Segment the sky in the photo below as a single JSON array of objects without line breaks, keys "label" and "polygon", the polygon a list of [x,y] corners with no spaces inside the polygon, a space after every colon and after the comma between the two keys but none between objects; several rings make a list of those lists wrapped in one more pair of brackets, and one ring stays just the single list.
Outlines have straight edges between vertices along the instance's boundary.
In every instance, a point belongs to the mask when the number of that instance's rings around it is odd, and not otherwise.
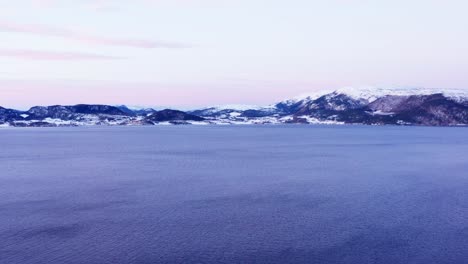
[{"label": "sky", "polygon": [[153,106],[176,106],[182,108],[227,104],[268,104],[309,92],[352,86],[384,86],[468,89],[468,1],[456,0],[266,0],[11,0],[0,0],[0,106],[22,108],[39,105],[90,103]]}]

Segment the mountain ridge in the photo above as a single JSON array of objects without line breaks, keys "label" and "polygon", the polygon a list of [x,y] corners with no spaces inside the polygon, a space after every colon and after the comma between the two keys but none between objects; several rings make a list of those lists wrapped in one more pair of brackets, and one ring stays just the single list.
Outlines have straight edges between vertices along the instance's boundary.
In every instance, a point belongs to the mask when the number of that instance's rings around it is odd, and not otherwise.
[{"label": "mountain ridge", "polygon": [[133,108],[123,105],[115,106],[94,104],[35,106],[26,111],[11,109],[0,107],[0,126],[8,126],[32,127],[37,126],[78,126],[101,125],[148,125],[171,124],[288,124],[292,123],[305,124],[355,124],[378,125],[415,125],[438,126],[468,126],[468,90],[453,89],[397,88],[371,88],[367,87],[355,88],[345,88],[319,92],[289,99],[266,106],[252,106],[238,105],[216,106],[184,111],[173,109],[156,110],[152,108]]}]

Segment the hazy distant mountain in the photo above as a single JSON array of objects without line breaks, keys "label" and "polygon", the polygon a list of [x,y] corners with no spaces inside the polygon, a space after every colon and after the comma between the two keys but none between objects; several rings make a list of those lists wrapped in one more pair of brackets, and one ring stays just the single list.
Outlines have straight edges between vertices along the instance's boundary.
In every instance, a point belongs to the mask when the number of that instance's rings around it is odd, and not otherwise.
[{"label": "hazy distant mountain", "polygon": [[157,112],[158,111],[152,108],[134,107],[130,107],[123,105],[119,105],[121,106],[115,106],[118,108],[122,111],[130,115],[146,115],[151,114],[155,112]]},{"label": "hazy distant mountain", "polygon": [[131,108],[124,106],[90,105],[60,106],[60,105],[44,107],[36,106],[27,111],[20,111],[0,107],[0,125],[7,126],[69,126],[92,125],[145,125],[168,124],[273,124],[290,123],[319,124],[374,124],[447,126],[468,125],[468,90],[402,89],[362,88],[346,88],[338,90],[311,94],[279,102],[273,105],[264,107],[256,106],[238,106],[234,105],[210,107],[185,112],[167,109],[158,111],[151,108]]}]

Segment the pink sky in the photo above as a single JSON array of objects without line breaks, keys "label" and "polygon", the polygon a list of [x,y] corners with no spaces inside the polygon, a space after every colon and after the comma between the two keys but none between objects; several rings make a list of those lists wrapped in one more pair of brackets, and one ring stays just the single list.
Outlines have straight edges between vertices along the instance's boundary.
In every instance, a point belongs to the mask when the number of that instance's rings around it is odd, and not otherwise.
[{"label": "pink sky", "polygon": [[189,1],[149,0],[100,0],[19,0],[0,3],[0,66],[0,106],[15,107],[26,107],[34,105],[89,103],[190,107],[194,106],[224,104],[267,104],[308,92],[345,86],[380,85],[411,86],[435,88],[468,88],[466,73],[468,66],[467,2],[453,0],[443,1],[369,1],[247,0],[230,1],[198,0]]}]

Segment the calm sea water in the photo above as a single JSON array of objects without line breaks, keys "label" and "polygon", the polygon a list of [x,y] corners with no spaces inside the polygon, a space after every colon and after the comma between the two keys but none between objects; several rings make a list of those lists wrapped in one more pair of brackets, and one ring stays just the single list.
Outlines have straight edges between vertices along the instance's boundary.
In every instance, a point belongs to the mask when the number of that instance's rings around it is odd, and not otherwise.
[{"label": "calm sea water", "polygon": [[0,129],[0,264],[56,263],[116,264],[121,263],[407,263],[468,263],[468,128],[456,128],[342,126],[235,126],[219,127],[183,126],[152,127]]}]

